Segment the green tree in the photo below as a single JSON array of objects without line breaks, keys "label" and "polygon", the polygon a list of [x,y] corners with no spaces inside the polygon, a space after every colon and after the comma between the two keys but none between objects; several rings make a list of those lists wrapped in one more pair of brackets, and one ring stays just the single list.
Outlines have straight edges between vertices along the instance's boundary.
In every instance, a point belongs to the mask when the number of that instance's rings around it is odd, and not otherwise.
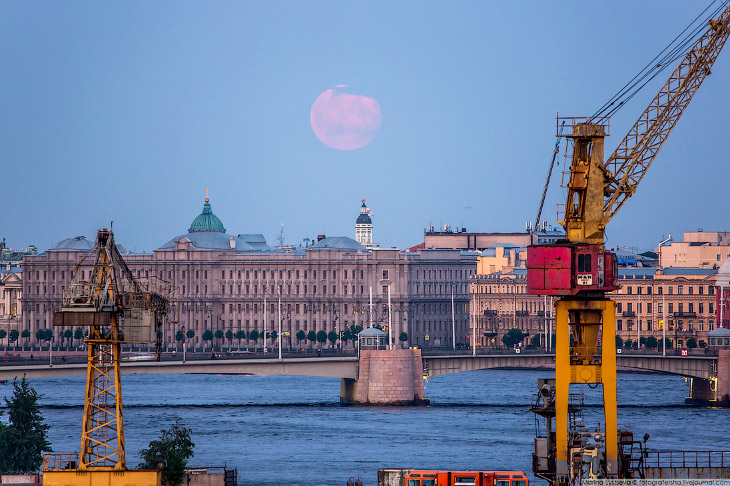
[{"label": "green tree", "polygon": [[301,344],[301,340],[302,341],[306,339],[306,333],[302,330],[301,329],[297,331],[296,336],[297,341],[298,339],[298,344],[302,345]]},{"label": "green tree", "polygon": [[179,343],[180,343],[184,340],[185,336],[185,335],[182,330],[178,330],[175,335],[175,340]]},{"label": "green tree", "polygon": [[220,350],[220,342],[225,336],[224,332],[221,330],[219,329],[215,331],[215,338],[217,341],[217,343]]},{"label": "green tree", "polygon": [[251,330],[249,334],[249,339],[253,341],[254,343],[254,348],[256,347],[256,343],[260,335],[259,331],[255,329],[253,330]]},{"label": "green tree", "polygon": [[327,341],[327,332],[323,330],[319,330],[316,335],[316,339],[320,344],[320,348],[321,350],[323,344]]},{"label": "green tree", "polygon": [[317,337],[316,333],[314,330],[310,330],[307,334],[307,340],[311,343],[316,343]]},{"label": "green tree", "polygon": [[700,340],[699,343],[699,347],[701,348],[705,348],[707,347],[707,343],[703,340]]},{"label": "green tree", "polygon": [[54,335],[53,334],[53,330],[51,329],[45,329],[44,332],[44,340],[49,342],[50,343],[53,339]]},{"label": "green tree", "polygon": [[17,343],[18,340],[20,335],[19,331],[16,329],[12,329],[9,334],[9,339],[8,337],[9,342],[16,343]]},{"label": "green tree", "polygon": [[346,345],[348,341],[352,340],[353,339],[353,335],[351,330],[350,329],[346,329],[343,333],[342,338],[343,343]]},{"label": "green tree", "polygon": [[671,349],[673,348],[672,339],[667,337],[662,340],[659,341],[658,345],[658,349],[659,351],[663,351],[663,346],[667,349]]},{"label": "green tree", "polygon": [[543,335],[541,334],[535,334],[531,339],[531,345],[535,347],[540,347],[542,344],[542,339]]},{"label": "green tree", "polygon": [[616,335],[615,338],[615,346],[618,350],[619,349],[623,347],[623,339],[618,335]]},{"label": "green tree", "polygon": [[689,338],[687,341],[686,346],[688,349],[692,349],[697,348],[697,343],[695,339],[696,338]]},{"label": "green tree", "polygon": [[42,464],[42,452],[52,452],[50,445],[47,439],[47,431],[50,427],[45,423],[39,407],[38,402],[41,397],[23,378],[20,382],[13,381],[13,396],[9,399],[5,397],[5,404],[9,411],[9,422],[7,426],[0,424],[0,448],[3,452],[0,456],[0,471],[6,472],[27,473],[38,471]]},{"label": "green tree", "polygon": [[512,347],[517,344],[522,342],[523,340],[528,334],[527,334],[516,328],[512,328],[504,335],[502,339],[505,346]]},{"label": "green tree", "polygon": [[175,486],[181,484],[185,477],[185,469],[188,459],[194,456],[194,444],[192,440],[192,430],[184,426],[179,418],[170,428],[161,430],[161,438],[151,441],[148,449],[142,449],[139,453],[140,458],[145,462],[140,466],[144,469],[156,469],[160,463],[165,462],[166,466],[162,471],[162,483],[167,486]]},{"label": "green tree", "polygon": [[4,329],[0,329],[0,342],[3,339],[5,339],[7,335],[7,333]]},{"label": "green tree", "polygon": [[28,340],[30,338],[31,334],[30,330],[26,329],[25,329],[21,332],[21,336],[24,340],[25,338],[25,343],[27,346]]},{"label": "green tree", "polygon": [[271,332],[269,337],[273,340],[274,344],[275,343],[279,335],[278,336],[278,331],[274,330],[272,331]]},{"label": "green tree", "polygon": [[82,339],[83,341],[84,335],[83,330],[79,327],[75,330],[74,334],[74,338],[77,342],[77,346]]},{"label": "green tree", "polygon": [[646,338],[645,348],[652,350],[657,348],[658,344],[658,342],[656,338],[652,336],[650,336]]},{"label": "green tree", "polygon": [[233,331],[229,329],[230,330],[226,331],[225,336],[228,342],[229,350],[231,347],[232,342],[235,337],[235,335]]},{"label": "green tree", "polygon": [[212,345],[212,341],[214,337],[212,330],[206,329],[203,333],[202,337],[203,341],[207,341],[211,342],[211,347]]},{"label": "green tree", "polygon": [[240,330],[235,333],[235,337],[238,341],[238,346],[240,350],[241,345],[241,341],[246,338],[246,331],[244,330]]},{"label": "green tree", "polygon": [[45,330],[41,329],[38,329],[35,334],[37,341],[41,342],[45,340]]},{"label": "green tree", "polygon": [[329,340],[332,345],[334,345],[338,339],[338,336],[336,332],[334,331],[329,331],[331,332],[327,333],[327,339]]},{"label": "green tree", "polygon": [[404,331],[400,333],[399,338],[399,342],[400,340],[402,347],[408,340],[408,336],[407,332]]},{"label": "green tree", "polygon": [[630,339],[626,339],[628,340],[624,341],[624,347],[627,349],[631,349],[633,346],[633,341]]},{"label": "green tree", "polygon": [[68,329],[64,331],[63,336],[66,340],[67,342],[67,346],[69,346],[72,344],[71,342],[73,338],[73,331],[70,329]]}]

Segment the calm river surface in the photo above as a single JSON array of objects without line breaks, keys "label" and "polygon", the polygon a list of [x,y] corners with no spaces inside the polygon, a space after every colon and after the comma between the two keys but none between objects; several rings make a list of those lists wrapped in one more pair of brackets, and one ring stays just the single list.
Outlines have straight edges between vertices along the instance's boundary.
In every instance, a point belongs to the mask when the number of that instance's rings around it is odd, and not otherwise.
[{"label": "calm river surface", "polygon": [[[432,378],[425,389],[432,405],[425,407],[356,407],[339,405],[339,379],[279,376],[197,375],[123,375],[123,383],[127,460],[131,468],[139,462],[138,452],[178,418],[193,430],[195,453],[191,466],[218,466],[226,464],[237,468],[240,485],[344,485],[349,476],[361,476],[366,486],[376,485],[377,468],[398,467],[456,469],[517,469],[530,473],[535,421],[528,408],[539,377],[552,377],[551,371],[483,370]],[[688,387],[682,377],[653,374],[619,373],[619,426],[627,425],[639,437],[649,432],[651,449],[728,450],[726,442],[730,426],[730,410],[683,406]],[[48,434],[55,452],[77,452],[80,442],[84,377],[34,379],[29,382],[42,396],[42,411],[51,428]],[[588,406],[585,423],[592,427],[603,418],[601,408]],[[587,404],[598,404],[600,390],[584,389]],[[10,383],[0,386],[0,396],[11,394]]]}]

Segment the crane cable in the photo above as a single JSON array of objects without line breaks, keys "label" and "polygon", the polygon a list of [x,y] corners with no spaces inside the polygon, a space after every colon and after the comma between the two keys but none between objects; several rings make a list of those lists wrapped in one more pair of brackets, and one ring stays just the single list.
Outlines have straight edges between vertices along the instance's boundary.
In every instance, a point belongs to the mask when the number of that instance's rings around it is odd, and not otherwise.
[{"label": "crane cable", "polygon": [[549,170],[544,189],[538,211],[537,217],[535,223],[535,229],[536,231],[540,223],[541,213],[543,208],[551,177],[556,158],[559,152],[561,138],[565,124],[565,120],[563,120],[559,128],[558,134],[557,134],[552,158]]},{"label": "crane cable", "polygon": [[[714,0],[651,61],[589,118],[589,122],[599,117],[609,117],[616,113],[642,89],[657,76],[678,59],[686,55],[688,50],[705,31],[707,23],[721,12],[728,5],[728,0],[720,1],[719,5],[696,26],[692,27],[718,0]],[[679,41],[680,37],[690,30],[692,31]]]}]

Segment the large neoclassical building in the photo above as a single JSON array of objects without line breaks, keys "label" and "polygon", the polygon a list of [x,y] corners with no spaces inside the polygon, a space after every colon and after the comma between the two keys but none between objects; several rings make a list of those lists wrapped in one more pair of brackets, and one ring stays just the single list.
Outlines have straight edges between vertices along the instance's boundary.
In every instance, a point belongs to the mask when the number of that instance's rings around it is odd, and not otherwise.
[{"label": "large neoclassical building", "polygon": [[[409,334],[409,344],[428,346],[446,345],[452,342],[452,292],[457,342],[466,342],[469,333],[468,278],[476,272],[476,254],[459,250],[442,249],[413,252],[382,248],[369,249],[349,237],[321,237],[309,248],[280,249],[269,246],[262,234],[228,234],[206,197],[202,213],[194,219],[187,233],[176,236],[151,253],[125,253],[124,258],[131,271],[145,284],[168,289],[173,305],[164,330],[164,343],[174,345],[177,331],[194,330],[193,344],[201,347],[203,331],[278,330],[278,303],[280,298],[283,310],[282,327],[290,336],[283,341],[283,347],[298,346],[295,336],[297,331],[341,331],[352,325],[388,324],[388,293],[391,301],[390,312],[394,341],[403,330]],[[52,313],[59,309],[63,292],[70,284],[77,267],[81,280],[89,278],[91,258],[78,265],[93,246],[93,241],[84,237],[65,239],[41,254],[29,256],[23,261],[23,320],[18,322],[34,336],[38,329],[52,328]],[[64,329],[54,329],[57,341]]]}]

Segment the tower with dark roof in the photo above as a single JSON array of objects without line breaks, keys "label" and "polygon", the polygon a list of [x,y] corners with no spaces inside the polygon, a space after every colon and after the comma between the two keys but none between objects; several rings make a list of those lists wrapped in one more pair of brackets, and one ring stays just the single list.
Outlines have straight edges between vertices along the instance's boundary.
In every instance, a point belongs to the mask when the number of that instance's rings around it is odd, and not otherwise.
[{"label": "tower with dark roof", "polygon": [[369,249],[376,248],[380,245],[373,243],[372,234],[372,221],[370,217],[372,213],[365,204],[366,200],[362,198],[362,204],[359,215],[356,221],[356,241]]}]

